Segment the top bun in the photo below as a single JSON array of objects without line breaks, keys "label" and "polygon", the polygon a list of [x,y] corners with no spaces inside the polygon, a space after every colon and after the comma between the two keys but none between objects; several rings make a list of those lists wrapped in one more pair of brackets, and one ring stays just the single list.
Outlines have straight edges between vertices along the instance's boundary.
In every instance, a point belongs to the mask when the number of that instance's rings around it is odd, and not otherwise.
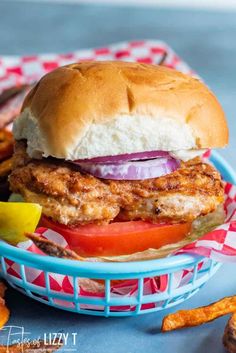
[{"label": "top bun", "polygon": [[113,62],[84,62],[59,68],[44,76],[31,91],[25,99],[21,114],[16,120],[14,126],[14,134],[16,139],[27,139],[27,152],[31,157],[50,156],[71,160],[138,152],[159,150],[172,151],[221,147],[225,146],[228,141],[228,128],[222,108],[212,92],[202,83],[196,79],[165,67],[137,63]]}]

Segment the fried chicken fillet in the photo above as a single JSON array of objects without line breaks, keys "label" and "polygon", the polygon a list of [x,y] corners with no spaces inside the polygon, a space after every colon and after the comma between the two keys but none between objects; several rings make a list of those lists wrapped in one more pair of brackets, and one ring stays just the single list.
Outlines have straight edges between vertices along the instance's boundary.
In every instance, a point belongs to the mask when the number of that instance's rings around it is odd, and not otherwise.
[{"label": "fried chicken fillet", "polygon": [[216,169],[197,158],[181,164],[180,168],[170,174],[158,178],[133,181],[125,181],[99,179],[93,176],[80,171],[78,167],[68,162],[52,158],[30,159],[26,153],[26,143],[22,141],[16,143],[13,171],[10,177],[10,185],[13,192],[21,194],[27,202],[36,202],[43,206],[43,214],[62,224],[69,225],[96,223],[97,224],[107,224],[114,220],[147,220],[155,223],[166,222],[181,222],[192,221],[198,217],[214,211],[224,200],[224,187],[220,175]]}]

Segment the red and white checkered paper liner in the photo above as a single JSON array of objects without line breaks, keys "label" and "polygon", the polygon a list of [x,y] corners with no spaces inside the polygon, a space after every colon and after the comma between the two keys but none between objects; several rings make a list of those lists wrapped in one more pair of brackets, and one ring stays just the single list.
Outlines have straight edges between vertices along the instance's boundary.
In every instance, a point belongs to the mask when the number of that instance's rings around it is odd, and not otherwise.
[{"label": "red and white checkered paper liner", "polygon": [[96,49],[80,50],[71,53],[63,54],[47,54],[24,56],[0,56],[0,95],[2,91],[15,85],[28,84],[32,83],[38,80],[44,75],[50,71],[60,66],[66,65],[75,62],[83,61],[106,60],[133,61],[152,64],[158,64],[166,53],[164,62],[165,66],[175,68],[180,71],[193,74],[193,72],[186,63],[182,61],[168,45],[161,41],[147,40],[149,41],[140,41],[124,42],[111,45],[110,46]]},{"label": "red and white checkered paper liner", "polygon": [[[60,66],[75,62],[87,60],[114,60],[133,61],[154,64],[158,64],[165,55],[164,65],[178,70],[193,75],[194,73],[185,62],[180,59],[176,54],[168,45],[161,41],[147,40],[149,41],[138,41],[118,43],[107,47],[96,49],[81,50],[66,54],[47,54],[19,57],[10,57],[4,56],[0,58],[0,92],[14,85],[28,84],[34,82],[48,72]],[[236,186],[227,183],[225,187],[225,208],[227,216],[226,222],[211,232],[203,236],[196,241],[183,247],[176,253],[194,253],[221,262],[236,262]],[[50,288],[55,291],[73,294],[73,283],[71,277],[59,274],[49,274]],[[157,278],[147,278],[144,282],[144,294],[152,294],[165,291],[168,285],[168,275],[163,275]],[[111,285],[111,292],[113,296],[129,296],[136,295],[138,287],[137,280],[127,280],[115,285]],[[90,280],[80,279],[80,295],[104,297],[104,289],[102,285]],[[31,268],[26,268],[26,279],[31,283],[45,288],[45,277],[43,271]],[[44,237],[52,240],[68,248],[69,247],[63,236],[51,230],[45,228],[41,228],[36,231]],[[188,283],[191,279],[193,269],[185,269],[176,273],[174,277],[174,287],[178,287]],[[21,279],[20,265],[6,259],[7,272],[11,275]],[[33,243],[29,241],[24,243],[19,244],[19,247],[39,254],[44,255]],[[142,309],[152,308],[155,304],[145,304]],[[116,307],[115,310],[130,310],[130,307]],[[66,306],[71,305],[66,302],[56,301],[54,302]],[[199,264],[199,269],[204,267],[205,261]],[[80,308],[91,308],[91,306],[84,305]],[[90,289],[88,291],[88,281]]]}]

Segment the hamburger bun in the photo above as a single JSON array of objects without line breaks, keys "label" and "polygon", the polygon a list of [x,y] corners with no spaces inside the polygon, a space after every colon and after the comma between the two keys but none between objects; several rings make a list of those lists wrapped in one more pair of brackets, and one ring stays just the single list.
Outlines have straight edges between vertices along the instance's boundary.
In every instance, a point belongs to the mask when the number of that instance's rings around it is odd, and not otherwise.
[{"label": "hamburger bun", "polygon": [[105,156],[156,150],[173,151],[223,147],[228,143],[228,128],[222,108],[213,93],[199,80],[165,67],[137,63],[113,62],[84,62],[59,68],[44,76],[30,92],[24,102],[21,114],[15,122],[14,127],[14,133],[16,140],[27,139],[27,153],[33,158],[51,156],[68,160],[73,160]]}]

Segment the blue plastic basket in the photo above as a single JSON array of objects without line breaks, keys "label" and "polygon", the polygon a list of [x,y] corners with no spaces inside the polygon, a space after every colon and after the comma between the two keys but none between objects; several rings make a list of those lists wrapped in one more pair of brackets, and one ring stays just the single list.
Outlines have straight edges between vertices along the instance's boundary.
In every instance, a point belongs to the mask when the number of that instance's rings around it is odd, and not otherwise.
[{"label": "blue plastic basket", "polygon": [[[132,316],[162,310],[178,304],[187,299],[197,292],[220,267],[219,263],[202,257],[191,255],[179,255],[161,259],[126,263],[98,263],[73,261],[38,255],[9,245],[4,242],[0,242],[1,274],[11,286],[32,298],[36,300],[54,307],[82,314],[104,316]],[[236,183],[236,173],[221,156],[214,152],[211,157],[211,161],[221,173],[224,179],[232,183]],[[118,280],[127,281],[132,280],[137,289],[131,294],[123,295],[112,291],[113,283]],[[53,289],[50,278],[54,276],[64,276],[68,276],[72,289],[69,293]],[[104,289],[99,295],[92,293],[86,294],[81,291],[81,285],[86,279],[93,280],[95,284],[100,283],[100,287],[104,285]],[[29,270],[42,270],[45,282],[44,286],[34,284],[28,279]],[[167,285],[161,290],[156,290],[152,293],[146,287],[148,282],[157,283],[160,278],[165,278]],[[20,274],[17,278],[13,273],[9,273],[8,269],[9,261],[13,261],[17,267]],[[189,274],[182,280],[177,282],[178,274],[184,271]]]}]

